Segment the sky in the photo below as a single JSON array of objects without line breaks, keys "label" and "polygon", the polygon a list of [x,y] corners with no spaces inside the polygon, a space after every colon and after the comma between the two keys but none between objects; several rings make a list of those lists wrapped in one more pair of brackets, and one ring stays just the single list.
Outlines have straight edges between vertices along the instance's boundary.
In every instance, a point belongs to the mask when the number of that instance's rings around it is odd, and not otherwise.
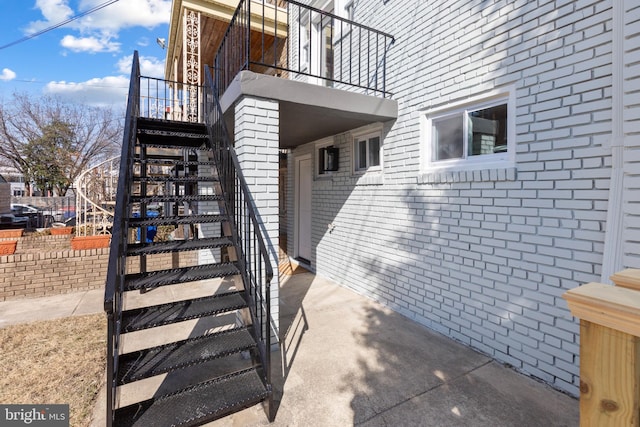
[{"label": "sky", "polygon": [[[0,102],[8,102],[15,92],[27,92],[35,96],[44,95],[58,96],[68,101],[97,106],[125,107],[133,53],[136,49],[140,56],[142,75],[162,78],[164,73],[165,51],[157,43],[157,38],[167,39],[171,0],[0,0]],[[11,45],[19,40],[62,23],[83,13],[87,14],[66,24],[30,39]],[[91,14],[86,12],[101,6],[105,6]]]}]

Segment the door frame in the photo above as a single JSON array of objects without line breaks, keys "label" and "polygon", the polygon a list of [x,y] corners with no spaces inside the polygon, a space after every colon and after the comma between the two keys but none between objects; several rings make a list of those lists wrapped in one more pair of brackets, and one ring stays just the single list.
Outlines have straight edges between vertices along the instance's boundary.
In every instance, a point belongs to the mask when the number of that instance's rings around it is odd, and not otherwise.
[{"label": "door frame", "polygon": [[[313,160],[311,154],[304,154],[295,157],[294,166],[294,204],[294,258],[299,258],[300,256],[299,252],[300,244],[300,209],[300,162],[302,161],[309,160],[312,167],[309,172],[311,179],[313,183]],[[312,262],[309,258],[307,261]],[[309,232],[311,235],[311,228]],[[311,217],[310,222],[311,224]]]}]

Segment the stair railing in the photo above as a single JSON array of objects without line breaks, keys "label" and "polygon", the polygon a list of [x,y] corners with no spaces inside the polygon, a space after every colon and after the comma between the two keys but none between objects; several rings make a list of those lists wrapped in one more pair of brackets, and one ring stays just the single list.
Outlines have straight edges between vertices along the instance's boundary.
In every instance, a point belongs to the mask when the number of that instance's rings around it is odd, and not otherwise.
[{"label": "stair railing", "polygon": [[[235,219],[231,225],[234,242],[241,252],[238,257],[247,295],[259,349],[264,368],[264,382],[271,391],[271,322],[270,291],[271,283],[274,274],[262,233],[251,194],[243,174],[226,126],[209,67],[205,67],[205,101],[204,106],[206,123],[209,135],[209,143],[214,155],[225,202],[228,212]],[[268,403],[267,415],[271,421],[273,415],[272,400],[270,395]]]},{"label": "stair railing", "polygon": [[108,321],[107,326],[107,382],[106,423],[107,427],[112,427],[114,418],[118,367],[117,357],[120,347],[120,334],[123,299],[124,281],[126,272],[127,230],[129,217],[128,213],[127,196],[131,190],[133,163],[137,129],[137,118],[139,114],[140,90],[140,72],[138,52],[134,51],[125,122],[125,127],[120,162],[120,166],[109,258],[105,289],[104,306]]}]

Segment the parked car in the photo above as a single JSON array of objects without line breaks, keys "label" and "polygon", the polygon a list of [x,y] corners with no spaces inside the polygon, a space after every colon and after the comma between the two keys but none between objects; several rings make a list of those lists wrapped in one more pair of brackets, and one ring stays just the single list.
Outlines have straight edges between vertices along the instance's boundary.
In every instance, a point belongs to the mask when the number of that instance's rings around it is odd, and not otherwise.
[{"label": "parked car", "polygon": [[28,217],[20,216],[16,216],[11,213],[7,213],[3,214],[0,214],[0,228],[23,228],[27,227],[28,223]]},{"label": "parked car", "polygon": [[47,227],[57,220],[54,213],[51,209],[37,207],[32,205],[15,203],[10,205],[13,216],[19,218],[18,222],[26,222],[26,227]]}]

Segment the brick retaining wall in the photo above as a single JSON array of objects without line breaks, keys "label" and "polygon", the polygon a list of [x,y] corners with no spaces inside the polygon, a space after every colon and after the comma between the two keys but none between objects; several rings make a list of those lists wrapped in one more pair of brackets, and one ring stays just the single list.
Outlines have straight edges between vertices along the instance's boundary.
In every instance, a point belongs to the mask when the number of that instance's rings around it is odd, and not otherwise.
[{"label": "brick retaining wall", "polygon": [[76,251],[68,249],[55,251],[19,253],[6,256],[0,256],[0,301],[30,297],[36,297],[102,288],[106,275],[109,253],[109,248],[102,248],[89,250]]},{"label": "brick retaining wall", "polygon": [[[109,248],[85,250],[70,250],[70,236],[26,236],[19,239],[16,253],[12,255],[0,256],[0,301],[37,297],[103,288],[105,283],[109,254]],[[170,254],[160,254],[147,257],[147,270],[156,270],[196,264],[198,255],[194,252],[186,252],[177,256]],[[128,272],[138,272],[138,261],[136,256],[128,261]]]}]

